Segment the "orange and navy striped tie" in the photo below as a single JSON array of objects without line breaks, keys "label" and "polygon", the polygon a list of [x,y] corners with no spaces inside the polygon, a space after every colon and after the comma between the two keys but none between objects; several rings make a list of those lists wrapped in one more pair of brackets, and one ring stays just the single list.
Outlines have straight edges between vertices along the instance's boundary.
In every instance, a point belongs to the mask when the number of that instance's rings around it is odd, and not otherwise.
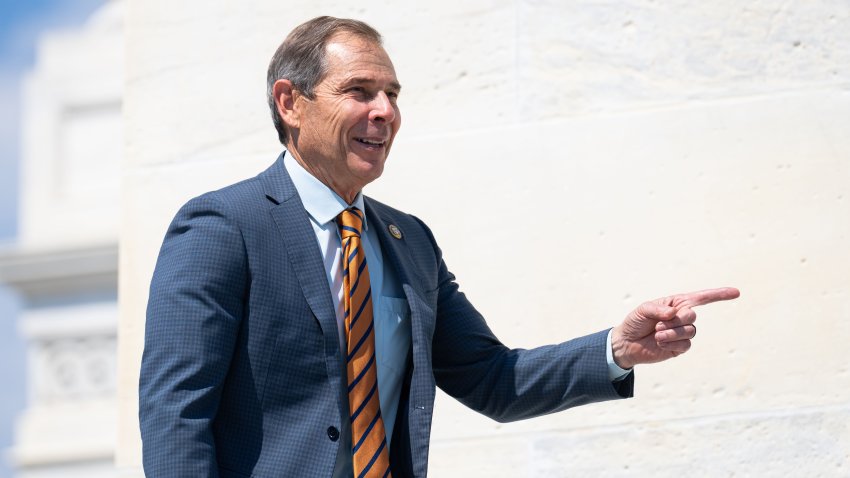
[{"label": "orange and navy striped tie", "polygon": [[351,208],[344,211],[337,217],[342,243],[344,322],[347,344],[347,365],[348,387],[352,440],[352,455],[354,475],[358,478],[381,478],[391,476],[386,433],[381,415],[378,388],[374,325],[370,283],[367,264],[361,240],[361,233],[363,226],[363,213],[356,208]]}]

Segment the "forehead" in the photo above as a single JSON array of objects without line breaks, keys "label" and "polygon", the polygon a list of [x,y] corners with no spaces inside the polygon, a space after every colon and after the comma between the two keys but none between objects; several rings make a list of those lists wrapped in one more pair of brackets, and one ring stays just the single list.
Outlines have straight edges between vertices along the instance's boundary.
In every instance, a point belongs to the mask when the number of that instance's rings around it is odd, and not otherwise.
[{"label": "forehead", "polygon": [[394,67],[388,55],[382,46],[370,40],[354,35],[346,33],[339,33],[330,38],[326,46],[327,77],[342,80],[348,77],[363,77],[379,81],[383,80],[397,83]]}]

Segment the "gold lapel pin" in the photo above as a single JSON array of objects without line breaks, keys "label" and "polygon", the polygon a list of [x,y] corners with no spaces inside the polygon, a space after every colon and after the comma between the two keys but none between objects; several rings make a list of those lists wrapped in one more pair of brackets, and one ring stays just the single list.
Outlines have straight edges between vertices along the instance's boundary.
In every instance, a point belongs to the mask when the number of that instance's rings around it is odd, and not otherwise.
[{"label": "gold lapel pin", "polygon": [[388,224],[388,229],[390,233],[393,237],[397,239],[401,239],[403,235],[401,231],[397,226],[393,224]]}]

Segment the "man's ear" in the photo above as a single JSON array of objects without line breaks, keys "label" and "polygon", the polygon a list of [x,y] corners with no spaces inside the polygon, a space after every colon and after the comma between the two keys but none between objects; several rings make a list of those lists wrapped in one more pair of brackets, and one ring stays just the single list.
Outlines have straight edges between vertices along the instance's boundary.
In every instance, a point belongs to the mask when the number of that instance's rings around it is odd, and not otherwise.
[{"label": "man's ear", "polygon": [[287,79],[279,79],[274,83],[272,92],[274,96],[276,108],[285,125],[289,128],[294,128],[296,129],[300,127],[300,108],[298,107],[300,94],[295,88],[291,81]]}]

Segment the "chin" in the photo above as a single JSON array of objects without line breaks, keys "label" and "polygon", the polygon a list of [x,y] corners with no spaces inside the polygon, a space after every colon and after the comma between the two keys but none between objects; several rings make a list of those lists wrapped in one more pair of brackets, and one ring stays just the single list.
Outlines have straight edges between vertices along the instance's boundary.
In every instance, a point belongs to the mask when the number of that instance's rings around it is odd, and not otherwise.
[{"label": "chin", "polygon": [[380,176],[383,170],[386,159],[386,155],[377,155],[371,156],[355,155],[348,160],[350,170],[354,172],[359,176],[373,176],[376,178]]},{"label": "chin", "polygon": [[371,167],[362,168],[358,168],[354,172],[364,186],[372,182],[377,179],[382,175],[383,171],[383,164],[378,165],[371,165]]},{"label": "chin", "polygon": [[377,179],[382,175],[383,171],[383,164],[377,165],[369,170],[364,172],[363,176],[369,183]]}]

